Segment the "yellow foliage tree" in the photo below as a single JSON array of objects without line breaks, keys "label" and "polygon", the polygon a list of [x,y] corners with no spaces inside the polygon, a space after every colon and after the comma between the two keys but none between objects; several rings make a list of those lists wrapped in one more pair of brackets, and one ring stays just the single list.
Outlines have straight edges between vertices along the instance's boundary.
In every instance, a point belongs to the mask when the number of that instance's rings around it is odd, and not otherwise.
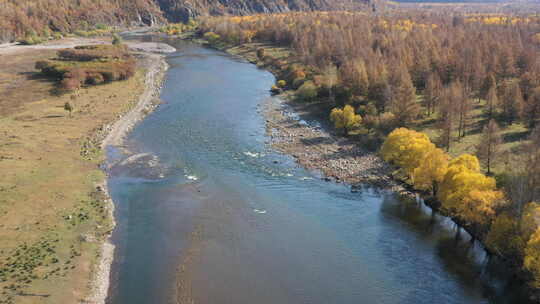
[{"label": "yellow foliage tree", "polygon": [[408,176],[412,176],[414,169],[419,167],[426,158],[426,155],[431,151],[435,149],[435,145],[430,141],[426,134],[405,128],[397,128],[389,134],[381,149],[381,153],[384,160],[391,162],[402,168]]},{"label": "yellow foliage tree", "polygon": [[504,213],[496,217],[486,238],[486,246],[492,251],[499,255],[506,255],[522,257],[526,243],[521,236],[519,232],[518,224],[514,217]]},{"label": "yellow foliage tree", "polygon": [[482,213],[482,216],[490,215],[494,215],[494,207],[502,198],[502,194],[496,188],[496,183],[494,179],[486,176],[479,172],[479,166],[478,159],[474,156],[465,154],[453,160],[449,164],[448,169],[443,179],[438,196],[443,208],[452,215],[460,217],[467,220],[479,223],[483,223],[491,218],[480,219],[474,214],[475,212]]},{"label": "yellow foliage tree", "polygon": [[520,226],[522,235],[527,241],[530,237],[536,230],[540,225],[540,204],[535,202],[531,202],[526,204],[524,208],[521,220],[521,224]]},{"label": "yellow foliage tree", "polygon": [[495,215],[495,208],[502,204],[504,196],[502,191],[490,190],[481,191],[479,190],[474,190],[464,197],[463,202],[459,207],[457,211],[460,217],[464,219],[464,220],[473,224],[484,225],[484,226],[490,224]]},{"label": "yellow foliage tree", "polygon": [[438,148],[434,148],[426,153],[424,161],[421,162],[420,166],[413,170],[412,178],[413,184],[416,189],[431,191],[433,195],[436,195],[438,190],[439,185],[442,181],[448,169],[448,162],[449,156],[442,150]]},{"label": "yellow foliage tree", "polygon": [[474,172],[479,172],[480,170],[480,164],[478,159],[476,156],[469,154],[463,154],[452,160],[449,162],[449,166],[454,167],[458,166],[462,166]]},{"label": "yellow foliage tree", "polygon": [[530,272],[533,278],[531,285],[536,288],[540,288],[540,228],[538,228],[532,235],[527,243],[525,250],[524,264],[524,268]]},{"label": "yellow foliage tree", "polygon": [[342,109],[338,108],[334,108],[331,112],[330,116],[330,120],[333,122],[336,129],[343,129],[347,136],[348,132],[359,127],[362,121],[361,115],[356,114],[354,109],[351,105],[347,105]]}]

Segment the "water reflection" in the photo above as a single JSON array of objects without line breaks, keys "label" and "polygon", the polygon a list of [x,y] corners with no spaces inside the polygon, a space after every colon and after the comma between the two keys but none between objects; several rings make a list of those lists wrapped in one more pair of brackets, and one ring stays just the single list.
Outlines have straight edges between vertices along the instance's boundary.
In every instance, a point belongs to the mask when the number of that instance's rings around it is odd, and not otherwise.
[{"label": "water reflection", "polygon": [[479,242],[471,242],[471,237],[465,231],[461,230],[449,219],[435,213],[419,199],[414,199],[406,197],[400,197],[396,194],[387,194],[382,202],[380,210],[383,217],[396,219],[403,223],[402,227],[412,232],[427,245],[434,247],[436,256],[446,272],[462,286],[464,290],[472,294],[477,290],[481,290],[482,296],[488,298],[490,303],[504,304],[517,303],[531,303],[526,296],[525,292],[513,278],[506,265],[494,258],[490,259]]}]

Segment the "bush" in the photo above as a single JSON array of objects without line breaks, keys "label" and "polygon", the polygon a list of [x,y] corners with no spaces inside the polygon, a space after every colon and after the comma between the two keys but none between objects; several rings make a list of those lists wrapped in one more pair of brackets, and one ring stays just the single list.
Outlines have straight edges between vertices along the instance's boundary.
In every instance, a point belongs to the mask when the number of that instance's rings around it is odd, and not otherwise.
[{"label": "bush", "polygon": [[280,94],[282,92],[281,88],[277,87],[279,86],[273,85],[270,90],[271,93],[274,94]]},{"label": "bush", "polygon": [[304,78],[296,78],[298,79],[294,79],[292,83],[292,87],[295,89],[298,89],[299,88],[304,84],[305,80]]},{"label": "bush", "polygon": [[100,23],[97,23],[95,26],[96,29],[101,30],[107,30],[108,28],[108,26],[104,24]]},{"label": "bush", "polygon": [[286,87],[287,84],[285,80],[280,80],[277,82],[277,86],[280,88],[282,88]]},{"label": "bush", "polygon": [[261,48],[257,49],[257,56],[259,59],[263,59],[265,56],[265,49]]},{"label": "bush", "polygon": [[308,101],[313,99],[318,96],[317,95],[317,88],[314,84],[314,83],[310,81],[306,81],[297,91],[297,94],[298,98],[304,101]]},{"label": "bush", "polygon": [[43,42],[42,38],[41,38],[36,35],[29,35],[22,39],[18,40],[18,44],[19,43],[22,45],[34,45],[39,44]]},{"label": "bush", "polygon": [[53,32],[52,37],[53,35],[53,39],[58,40],[62,39],[63,37],[61,33],[59,32]]},{"label": "bush", "polygon": [[210,44],[214,44],[218,42],[221,38],[220,35],[217,34],[213,32],[206,32],[203,36]]},{"label": "bush", "polygon": [[105,82],[105,80],[104,76],[100,73],[94,72],[89,72],[86,77],[85,84],[92,85],[96,85],[101,84]]},{"label": "bush", "polygon": [[394,114],[390,112],[384,112],[386,113],[382,113],[379,117],[378,129],[384,133],[388,133],[395,129],[397,125],[397,123],[396,118]]},{"label": "bush", "polygon": [[132,57],[128,52],[127,48],[123,46],[104,45],[95,46],[77,47],[74,49],[64,49],[57,52],[58,57],[63,60],[76,61],[90,61],[102,59],[127,59]]},{"label": "bush", "polygon": [[77,89],[84,85],[96,85],[108,82],[127,79],[135,75],[136,69],[136,63],[134,59],[127,51],[125,46],[100,45],[96,46],[90,46],[78,47],[74,49],[62,50],[58,52],[59,59],[46,61],[38,61],[35,65],[43,74],[61,79],[59,84],[62,89],[68,91]]},{"label": "bush", "polygon": [[75,90],[81,87],[81,81],[77,80],[79,79],[71,78],[65,78],[60,82],[60,86],[63,90],[70,91]]},{"label": "bush", "polygon": [[113,37],[112,44],[116,46],[117,45],[119,45],[123,44],[123,39],[117,34],[113,34]]}]

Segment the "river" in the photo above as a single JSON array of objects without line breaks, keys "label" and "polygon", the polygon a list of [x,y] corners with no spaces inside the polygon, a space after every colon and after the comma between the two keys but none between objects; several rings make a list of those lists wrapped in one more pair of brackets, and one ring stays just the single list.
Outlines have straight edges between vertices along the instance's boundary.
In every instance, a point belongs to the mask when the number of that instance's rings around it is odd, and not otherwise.
[{"label": "river", "polygon": [[110,148],[108,159],[113,166],[108,183],[116,208],[117,227],[112,239],[117,248],[113,265],[108,303],[120,304],[153,303],[200,303],[204,304],[281,303],[525,303],[520,289],[496,263],[488,262],[481,248],[468,242],[466,235],[456,242],[454,225],[447,219],[434,215],[419,202],[401,199],[393,193],[366,186],[353,194],[349,186],[322,180],[317,172],[309,172],[299,167],[292,158],[272,151],[266,143],[264,118],[260,113],[261,105],[270,98],[268,90],[275,80],[270,73],[224,53],[182,41],[170,41],[179,51],[168,56],[170,66],[161,95],[163,104],[136,127],[126,139],[129,155]]}]

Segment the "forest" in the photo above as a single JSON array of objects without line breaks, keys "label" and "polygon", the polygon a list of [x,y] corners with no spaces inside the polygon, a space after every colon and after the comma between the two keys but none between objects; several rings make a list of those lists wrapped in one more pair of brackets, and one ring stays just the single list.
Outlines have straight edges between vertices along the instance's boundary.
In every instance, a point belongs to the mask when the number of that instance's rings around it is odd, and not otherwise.
[{"label": "forest", "polygon": [[[279,80],[272,91],[292,90],[298,101],[318,103],[328,111],[328,117],[344,135],[358,139],[360,145],[370,141],[381,147],[381,156],[399,168],[395,175],[426,195],[443,214],[450,216],[483,242],[491,254],[498,256],[520,269],[533,287],[540,287],[540,215],[539,192],[540,186],[540,66],[537,59],[540,43],[540,17],[528,14],[435,13],[425,10],[410,10],[384,15],[371,14],[367,12],[325,12],[206,18],[200,19],[199,30],[201,35],[212,44],[223,46],[256,43],[261,65],[270,66],[277,71]],[[284,48],[290,51],[286,56],[273,54],[269,45]]]},{"label": "forest", "polygon": [[364,3],[364,1],[348,0],[309,0],[270,0],[173,0],[28,0],[2,0],[0,4],[0,42],[7,42],[19,39],[45,40],[51,37],[82,31],[91,32],[100,26],[151,26],[164,23],[168,20],[188,22],[190,18],[195,18],[199,16],[222,15],[247,15],[255,13],[262,13],[285,12],[293,10],[350,9]]}]

